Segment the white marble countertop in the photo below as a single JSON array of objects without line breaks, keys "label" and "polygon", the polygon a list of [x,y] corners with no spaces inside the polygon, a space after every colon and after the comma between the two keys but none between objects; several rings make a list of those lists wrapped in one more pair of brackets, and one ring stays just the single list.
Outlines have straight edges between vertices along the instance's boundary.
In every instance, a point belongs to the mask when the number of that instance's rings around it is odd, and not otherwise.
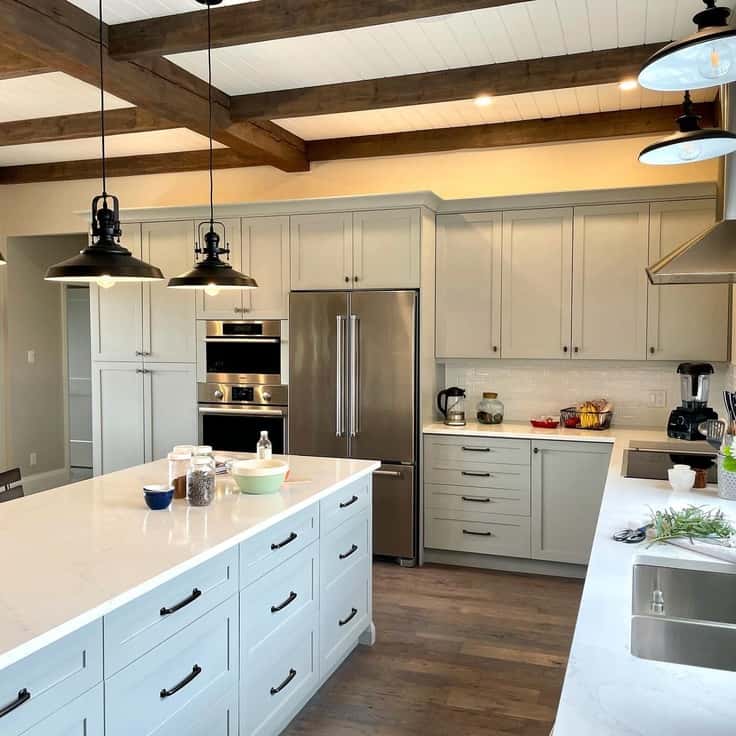
[{"label": "white marble countertop", "polygon": [[614,532],[646,521],[649,509],[692,504],[719,507],[736,521],[736,502],[719,499],[713,486],[707,490],[676,494],[667,482],[624,478],[621,474],[624,450],[632,440],[668,441],[663,430],[614,428],[606,432],[563,430],[537,430],[527,424],[471,425],[458,429],[432,424],[424,428],[425,433],[599,441],[614,442],[609,474],[598,522],[553,736],[691,736],[697,732],[711,736],[732,736],[736,731],[736,701],[733,696],[736,673],[638,659],[630,653],[632,563],[638,554],[668,560],[687,560],[691,565],[709,569],[732,568],[729,564],[668,545],[661,545],[647,549],[645,545],[630,545],[614,542],[611,537]]},{"label": "white marble countertop", "polygon": [[208,559],[314,503],[381,466],[378,462],[289,456],[290,480],[308,480],[304,483],[287,484],[279,493],[266,496],[242,495],[230,477],[218,477],[216,498],[208,508],[191,508],[183,501],[175,501],[168,511],[149,511],[143,502],[142,485],[167,481],[168,462],[160,461],[77,483],[0,505],[0,556],[3,568],[0,583],[0,670]]},{"label": "white marble countertop", "polygon": [[424,434],[434,434],[454,436],[476,436],[505,438],[512,437],[519,439],[559,439],[577,441],[614,443],[616,439],[615,430],[586,430],[562,428],[552,429],[544,429],[532,427],[530,423],[512,422],[491,425],[474,422],[468,422],[465,426],[459,427],[448,426],[442,423],[433,423],[424,425],[423,430]]}]

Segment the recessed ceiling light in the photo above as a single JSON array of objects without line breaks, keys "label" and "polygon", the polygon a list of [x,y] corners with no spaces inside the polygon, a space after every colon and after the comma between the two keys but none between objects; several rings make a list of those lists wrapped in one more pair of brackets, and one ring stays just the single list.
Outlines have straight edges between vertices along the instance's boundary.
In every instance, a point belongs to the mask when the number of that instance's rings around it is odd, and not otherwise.
[{"label": "recessed ceiling light", "polygon": [[489,106],[493,102],[493,98],[487,94],[480,94],[474,99],[474,103],[478,106],[481,107]]},{"label": "recessed ceiling light", "polygon": [[627,79],[620,82],[619,86],[620,90],[625,91],[630,91],[638,88],[638,82],[634,79]]}]

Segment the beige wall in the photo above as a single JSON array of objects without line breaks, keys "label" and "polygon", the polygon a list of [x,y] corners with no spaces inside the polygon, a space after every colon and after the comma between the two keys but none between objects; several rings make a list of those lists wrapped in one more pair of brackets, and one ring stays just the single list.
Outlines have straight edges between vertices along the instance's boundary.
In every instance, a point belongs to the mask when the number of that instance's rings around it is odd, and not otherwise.
[{"label": "beige wall", "polygon": [[[47,267],[76,253],[84,246],[85,238],[78,236],[37,238],[11,238],[7,243],[7,290],[6,294],[7,346],[5,368],[8,380],[8,466],[20,466],[24,476],[65,468],[64,354],[61,286],[42,280]],[[30,452],[37,452],[37,466],[31,467],[29,461]],[[27,351],[35,351],[35,363],[28,364]]]}]

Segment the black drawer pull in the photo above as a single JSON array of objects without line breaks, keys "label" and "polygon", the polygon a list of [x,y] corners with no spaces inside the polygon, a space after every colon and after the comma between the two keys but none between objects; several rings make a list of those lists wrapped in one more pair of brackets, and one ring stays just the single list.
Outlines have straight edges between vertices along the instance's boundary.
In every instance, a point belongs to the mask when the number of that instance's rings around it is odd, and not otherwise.
[{"label": "black drawer pull", "polygon": [[276,613],[281,611],[291,604],[298,597],[296,592],[292,591],[289,595],[281,604],[277,605],[271,606],[271,614]]},{"label": "black drawer pull", "polygon": [[270,692],[271,696],[274,696],[281,692],[284,688],[288,686],[291,681],[295,678],[297,672],[292,668],[286,678],[279,686],[270,688]]},{"label": "black drawer pull", "polygon": [[462,476],[477,477],[491,477],[491,472],[483,472],[465,471],[461,471]]},{"label": "black drawer pull", "polygon": [[1,718],[9,714],[31,699],[31,693],[25,688],[19,691],[16,700],[0,709],[0,718]]},{"label": "black drawer pull", "polygon": [[172,614],[187,606],[202,596],[202,591],[196,588],[193,588],[191,595],[184,599],[180,602],[171,607],[162,607],[160,610],[160,615],[164,616]]},{"label": "black drawer pull", "polygon": [[490,503],[491,499],[487,497],[483,498],[465,496],[461,496],[462,500],[469,502],[486,503]]},{"label": "black drawer pull", "polygon": [[480,452],[489,453],[492,451],[491,448],[485,447],[462,446],[461,450],[468,452]]},{"label": "black drawer pull", "polygon": [[340,627],[347,625],[356,615],[357,615],[358,611],[356,608],[352,608],[350,613],[346,619],[337,621]]},{"label": "black drawer pull", "polygon": [[286,539],[279,543],[271,543],[271,550],[274,551],[282,548],[286,546],[297,539],[298,535],[293,531]]},{"label": "black drawer pull", "polygon": [[176,685],[170,689],[162,689],[160,692],[160,698],[163,699],[174,695],[193,681],[202,672],[202,668],[195,664],[190,674],[188,675]]},{"label": "black drawer pull", "polygon": [[340,560],[344,560],[348,558],[352,555],[358,550],[358,546],[354,544],[353,544],[348,552],[339,554],[339,558]]},{"label": "black drawer pull", "polygon": [[494,535],[489,531],[483,532],[478,532],[465,529],[462,529],[462,533],[466,535],[490,537]]},{"label": "black drawer pull", "polygon": [[357,496],[353,495],[351,499],[348,501],[344,502],[340,502],[339,506],[340,510],[348,507],[352,505],[359,500]]}]

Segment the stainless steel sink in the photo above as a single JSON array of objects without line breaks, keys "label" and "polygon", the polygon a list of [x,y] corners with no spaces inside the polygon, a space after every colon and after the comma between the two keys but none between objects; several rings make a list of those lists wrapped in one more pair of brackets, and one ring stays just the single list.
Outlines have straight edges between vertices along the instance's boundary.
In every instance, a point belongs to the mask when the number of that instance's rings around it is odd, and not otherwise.
[{"label": "stainless steel sink", "polygon": [[633,572],[631,651],[635,656],[646,659],[726,670],[736,671],[736,574],[643,564],[635,564]]}]

